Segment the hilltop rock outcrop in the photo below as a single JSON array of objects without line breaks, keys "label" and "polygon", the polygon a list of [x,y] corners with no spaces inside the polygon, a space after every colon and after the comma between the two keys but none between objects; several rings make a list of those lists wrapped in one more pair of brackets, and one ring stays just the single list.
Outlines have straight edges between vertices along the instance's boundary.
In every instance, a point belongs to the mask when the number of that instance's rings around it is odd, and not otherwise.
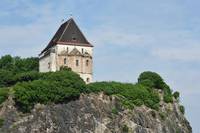
[{"label": "hilltop rock outcrop", "polygon": [[65,104],[55,104],[45,105],[37,104],[31,112],[26,114],[20,112],[16,109],[14,105],[14,101],[10,98],[5,102],[0,109],[0,115],[3,119],[3,123],[0,129],[0,133],[127,133],[181,133],[191,133],[192,129],[189,123],[181,112],[178,106],[180,106],[176,100],[172,103],[164,103],[161,99],[159,111],[153,110],[145,106],[136,107],[132,110],[126,109],[121,105],[117,97],[113,96],[108,96],[102,93],[98,94],[82,94],[79,99]]}]

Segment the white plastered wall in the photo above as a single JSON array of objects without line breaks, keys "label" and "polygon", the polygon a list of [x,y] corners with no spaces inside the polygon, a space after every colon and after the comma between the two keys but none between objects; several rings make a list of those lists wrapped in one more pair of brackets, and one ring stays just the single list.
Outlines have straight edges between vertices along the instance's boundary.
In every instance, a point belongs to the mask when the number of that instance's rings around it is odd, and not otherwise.
[{"label": "white plastered wall", "polygon": [[[45,55],[41,55],[39,56],[43,58],[40,58],[39,63],[39,71],[41,72],[45,72],[56,71],[56,53],[54,52],[52,52],[48,55],[44,56]],[[55,49],[53,48],[55,47],[51,48],[51,49]],[[50,66],[49,68],[49,64],[50,62]]]},{"label": "white plastered wall", "polygon": [[50,61],[50,56],[49,55],[45,57],[44,56],[41,60],[40,58],[39,65],[39,71],[42,72],[49,72],[50,70],[48,66],[48,64]]},{"label": "white plastered wall", "polygon": [[[43,56],[45,55],[41,55],[39,56],[43,58],[41,58],[39,62],[39,71],[41,72],[58,71],[60,68],[61,67],[56,64],[58,64],[57,60],[58,62],[58,54],[62,52],[62,51],[66,51],[68,48],[68,52],[70,52],[75,48],[77,48],[81,53],[83,48],[83,52],[85,52],[89,53],[92,57],[93,53],[93,48],[91,47],[78,46],[68,45],[59,45],[59,44],[57,45],[52,48],[51,47],[51,51],[55,51],[54,52],[50,52],[50,54],[45,56],[44,58]],[[93,76],[92,72],[90,73],[78,73],[83,80],[87,83],[88,83],[87,80],[89,77],[89,82],[92,82]],[[49,62],[50,64],[50,69],[49,66]]]}]

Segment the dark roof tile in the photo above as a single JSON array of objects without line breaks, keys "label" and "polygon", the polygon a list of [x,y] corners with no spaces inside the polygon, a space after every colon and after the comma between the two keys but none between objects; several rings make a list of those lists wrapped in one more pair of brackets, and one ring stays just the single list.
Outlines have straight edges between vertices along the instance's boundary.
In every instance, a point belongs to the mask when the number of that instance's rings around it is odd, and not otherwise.
[{"label": "dark roof tile", "polygon": [[56,33],[47,46],[41,53],[42,53],[52,47],[59,43],[60,44],[64,44],[62,45],[66,44],[78,46],[82,46],[93,47],[87,40],[75,22],[72,18],[70,19],[61,25]]}]

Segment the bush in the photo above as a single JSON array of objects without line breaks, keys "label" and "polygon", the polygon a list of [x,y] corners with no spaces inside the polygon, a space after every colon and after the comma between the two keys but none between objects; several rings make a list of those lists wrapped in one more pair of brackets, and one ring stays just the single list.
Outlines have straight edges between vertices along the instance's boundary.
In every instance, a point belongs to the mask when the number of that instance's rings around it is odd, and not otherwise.
[{"label": "bush", "polygon": [[[95,82],[97,83],[92,83],[87,85],[87,91],[90,92],[94,92],[96,93],[101,91],[108,95],[117,95],[121,100],[123,105],[131,109],[135,106],[133,105],[140,106],[143,104],[144,104],[149,107],[153,108],[158,102],[159,104],[160,98],[159,100],[159,95],[155,92],[153,90],[149,91],[148,87],[138,84],[134,85],[134,84],[123,83],[115,82]],[[149,101],[151,101],[151,105],[150,103]]]},{"label": "bush", "polygon": [[69,71],[73,70],[69,67],[65,66],[61,66],[60,69],[61,71],[65,70]]},{"label": "bush", "polygon": [[0,104],[1,104],[8,98],[9,90],[8,88],[0,88]]},{"label": "bush", "polygon": [[13,85],[14,81],[13,77],[13,73],[9,71],[5,70],[1,69],[3,70],[0,70],[0,87],[7,87]]},{"label": "bush", "polygon": [[155,87],[155,85],[153,81],[148,79],[144,79],[146,80],[141,80],[139,83],[147,87],[151,88]]},{"label": "bush", "polygon": [[4,124],[4,119],[0,118],[0,129]]},{"label": "bush", "polygon": [[38,71],[39,65],[39,58],[35,57],[27,58],[23,58],[25,59],[18,57],[13,57],[9,55],[5,55],[0,58],[0,69],[4,69],[5,70],[10,71],[16,74],[18,73],[32,71]]},{"label": "bush", "polygon": [[8,71],[10,71],[14,69],[14,62],[13,58],[9,55],[4,55],[6,56],[2,56],[0,59],[0,69],[4,69]]},{"label": "bush", "polygon": [[35,80],[31,82],[26,82],[18,83],[14,88],[14,95],[16,103],[17,106],[24,112],[29,112],[33,107],[36,103],[46,104],[49,103],[58,103],[67,102],[71,100],[75,99],[79,97],[80,93],[85,92],[85,84],[83,80],[81,79],[79,75],[71,71],[58,71],[60,72],[49,73],[45,73],[37,80]]},{"label": "bush", "polygon": [[28,58],[23,59],[19,57],[12,57],[9,55],[5,55],[0,58],[0,87],[6,87],[13,86],[19,80],[14,79],[15,76],[21,73],[33,71],[38,71],[39,65],[39,59],[34,57]]},{"label": "bush", "polygon": [[159,115],[163,121],[164,120],[166,119],[166,114],[163,112],[159,112]]},{"label": "bush", "polygon": [[141,99],[137,99],[133,101],[134,105],[139,106],[143,105],[143,101]]},{"label": "bush", "polygon": [[122,133],[128,133],[129,131],[129,129],[127,125],[123,125],[122,129]]},{"label": "bush", "polygon": [[164,87],[164,101],[167,103],[172,103],[173,101],[173,97],[172,92],[169,86],[165,84]]},{"label": "bush", "polygon": [[161,77],[161,76],[154,72],[147,71],[142,73],[141,73],[138,79],[138,83],[146,84],[150,86],[149,87],[153,88],[152,87],[159,89],[163,89],[163,85],[165,84],[162,78]]},{"label": "bush", "polygon": [[176,91],[176,93],[175,91],[173,95],[174,97],[174,98],[178,100],[180,96],[180,93]]},{"label": "bush", "polygon": [[[170,88],[164,81],[160,75],[154,72],[146,71],[148,72],[145,72],[141,73],[138,79],[138,84],[142,84],[141,85],[149,87],[149,89],[155,88],[158,89],[162,89],[164,92],[164,101],[167,103],[173,102],[173,97],[172,92]],[[151,104],[151,101],[148,101],[149,104]],[[157,106],[153,107],[157,109],[158,106],[156,107]]]},{"label": "bush", "polygon": [[112,108],[112,113],[116,115],[118,114],[118,110],[116,108]]},{"label": "bush", "polygon": [[34,71],[29,71],[31,72],[26,72],[15,75],[14,78],[15,83],[20,82],[26,82],[36,80],[38,80],[42,74],[38,73],[40,72]]},{"label": "bush", "polygon": [[39,58],[35,57],[27,58],[13,57],[13,59],[15,62],[13,69],[14,68],[13,70],[16,74],[19,73],[33,71],[39,71]]},{"label": "bush", "polygon": [[182,104],[179,108],[182,114],[185,114],[185,108]]}]

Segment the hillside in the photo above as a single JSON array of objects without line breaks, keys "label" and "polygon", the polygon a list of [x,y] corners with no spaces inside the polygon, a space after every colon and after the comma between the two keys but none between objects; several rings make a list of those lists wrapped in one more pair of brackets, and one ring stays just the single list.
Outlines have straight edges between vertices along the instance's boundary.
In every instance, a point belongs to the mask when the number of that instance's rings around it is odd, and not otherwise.
[{"label": "hillside", "polygon": [[[191,133],[192,129],[189,123],[184,116],[185,111],[184,106],[180,105],[179,98],[179,92],[173,92],[171,88],[165,82],[160,75],[154,72],[147,71],[140,74],[136,84],[131,83],[109,82],[97,82],[86,85],[79,75],[73,72],[68,68],[62,68],[62,70],[57,72],[39,73],[37,70],[36,58],[23,59],[17,58],[18,63],[16,65],[16,59],[9,56],[7,56],[0,60],[0,88],[0,132],[5,133],[88,133],[125,133],[129,132],[140,133]],[[16,72],[18,64],[24,69],[19,69]],[[32,62],[32,67],[25,65],[29,63]]]},{"label": "hillside", "polygon": [[114,96],[108,96],[102,93],[98,94],[81,95],[79,100],[72,101],[66,104],[55,104],[45,105],[37,104],[31,113],[25,114],[18,111],[13,105],[14,104],[11,99],[6,101],[0,111],[0,117],[3,117],[5,120],[3,127],[1,128],[1,132],[10,133],[75,133],[113,133],[111,132],[120,133],[132,132],[137,133],[192,133],[191,128],[188,122],[180,111],[179,109],[179,105],[176,100],[174,103],[167,104],[161,101],[160,111],[156,111],[144,106],[134,108],[133,110],[124,109],[120,104],[119,100]]}]

